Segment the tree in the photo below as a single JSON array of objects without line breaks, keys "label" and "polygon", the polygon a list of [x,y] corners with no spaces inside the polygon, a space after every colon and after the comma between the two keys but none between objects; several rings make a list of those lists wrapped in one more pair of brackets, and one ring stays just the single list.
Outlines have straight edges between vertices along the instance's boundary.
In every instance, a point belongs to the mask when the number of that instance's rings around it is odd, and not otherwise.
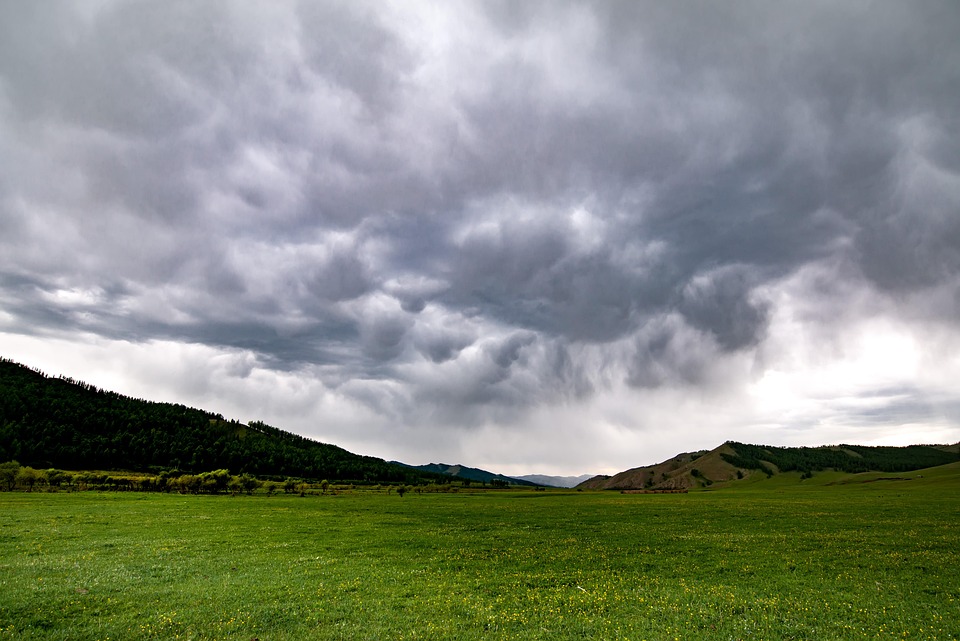
[{"label": "tree", "polygon": [[242,488],[248,495],[252,495],[253,491],[262,485],[262,482],[247,473],[240,476],[240,483]]},{"label": "tree", "polygon": [[204,472],[199,475],[200,480],[200,484],[203,490],[210,493],[219,493],[225,491],[228,487],[231,481],[231,477],[228,470],[224,469],[220,469],[209,472]]},{"label": "tree", "polygon": [[407,491],[407,490],[406,486],[400,485],[402,486],[397,487],[396,492],[397,490],[398,495],[402,498]]},{"label": "tree", "polygon": [[16,474],[16,480],[17,484],[26,486],[30,492],[39,479],[37,471],[31,467],[21,467]]},{"label": "tree", "polygon": [[61,470],[51,468],[46,471],[47,482],[52,487],[60,487],[61,484],[70,480],[70,474]]},{"label": "tree", "polygon": [[178,477],[174,482],[178,490],[182,494],[187,493],[191,493],[195,494],[199,493],[202,483],[201,477],[195,475],[185,474]]},{"label": "tree", "polygon": [[276,481],[267,481],[263,483],[264,487],[268,496],[272,496],[276,491],[278,487],[282,487],[282,484]]},{"label": "tree", "polygon": [[17,474],[19,472],[21,465],[16,461],[10,461],[5,463],[0,464],[0,483],[6,485],[6,490],[13,490],[16,484]]}]

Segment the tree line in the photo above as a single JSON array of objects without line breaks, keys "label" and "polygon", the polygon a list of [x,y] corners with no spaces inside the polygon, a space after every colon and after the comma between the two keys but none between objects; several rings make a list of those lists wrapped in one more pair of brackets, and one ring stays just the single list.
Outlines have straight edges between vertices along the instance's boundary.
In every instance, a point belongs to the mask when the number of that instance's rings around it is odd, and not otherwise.
[{"label": "tree line", "polygon": [[[260,493],[270,495],[277,493],[307,495],[348,492],[356,491],[395,493],[401,497],[408,493],[454,493],[471,488],[471,482],[446,477],[440,482],[422,482],[417,485],[398,483],[357,485],[348,483],[332,483],[325,479],[320,481],[297,478],[288,478],[280,480],[261,479],[249,474],[231,474],[226,468],[197,474],[183,473],[177,470],[163,471],[157,474],[85,471],[67,471],[54,468],[40,469],[21,465],[16,461],[0,462],[0,491],[50,492],[75,491],[153,492],[187,494],[228,494],[235,495]],[[506,483],[481,483],[482,490],[509,488]]]},{"label": "tree line", "polygon": [[[175,492],[197,494],[250,493],[264,486],[265,482],[249,474],[233,475],[224,469],[196,474],[186,474],[175,471],[164,471],[157,475],[134,475],[112,474],[90,471],[73,472],[54,468],[39,470],[29,466],[22,466],[16,461],[0,462],[0,489],[11,491],[18,489],[28,491],[39,489],[67,489],[83,491],[90,490]],[[293,491],[297,486],[296,480],[290,479],[285,483],[273,483],[272,488],[283,487],[288,491]]]},{"label": "tree line", "polygon": [[293,476],[317,480],[326,478],[363,483],[418,483],[438,480],[441,476],[374,458],[355,454],[333,445],[320,443],[256,421],[244,424],[215,413],[178,404],[153,402],[124,396],[69,377],[48,377],[42,372],[0,357],[0,461],[16,460],[34,469],[162,471],[175,469],[196,475],[211,470],[230,469],[242,474],[278,480]]}]

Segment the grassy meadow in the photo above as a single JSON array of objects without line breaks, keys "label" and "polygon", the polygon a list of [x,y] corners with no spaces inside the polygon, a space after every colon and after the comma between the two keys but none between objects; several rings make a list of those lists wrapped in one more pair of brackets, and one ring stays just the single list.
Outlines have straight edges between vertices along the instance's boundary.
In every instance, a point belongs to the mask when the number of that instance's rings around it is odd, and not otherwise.
[{"label": "grassy meadow", "polygon": [[0,639],[118,640],[123,639],[346,639],[956,639],[960,637],[960,471],[956,466],[905,475],[911,479],[826,485],[843,479],[824,474],[802,483],[792,474],[733,488],[685,494],[639,495],[562,491],[501,491],[398,495],[360,491],[335,495],[213,496],[80,492],[76,493],[0,492]]}]

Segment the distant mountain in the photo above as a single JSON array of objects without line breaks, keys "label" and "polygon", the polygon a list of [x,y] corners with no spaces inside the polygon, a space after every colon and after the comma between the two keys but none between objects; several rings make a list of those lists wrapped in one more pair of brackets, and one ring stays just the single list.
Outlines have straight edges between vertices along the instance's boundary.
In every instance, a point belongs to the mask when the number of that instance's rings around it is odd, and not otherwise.
[{"label": "distant mountain", "polygon": [[420,471],[443,475],[484,483],[490,483],[494,481],[504,482],[510,485],[535,486],[539,484],[530,481],[511,477],[461,465],[453,465],[434,463],[417,466],[394,462]]},{"label": "distant mountain", "polygon": [[917,445],[901,447],[875,447],[848,445],[816,447],[776,447],[727,442],[713,450],[679,454],[658,464],[630,469],[612,476],[596,476],[577,486],[582,489],[636,490],[641,489],[660,490],[693,488],[744,479],[759,474],[769,476],[786,472],[800,472],[803,476],[830,469],[849,473],[858,473],[871,471],[893,473],[922,469],[960,461],[960,445]]},{"label": "distant mountain", "polygon": [[14,460],[31,467],[76,470],[121,470],[144,471],[176,469],[190,473],[226,469],[235,474],[246,473],[268,477],[295,477],[371,483],[414,483],[423,480],[443,480],[442,476],[388,463],[382,459],[354,454],[333,445],[320,443],[258,422],[243,424],[203,410],[131,398],[68,378],[56,378],[0,357],[0,462]]},{"label": "distant mountain", "polygon": [[538,485],[563,488],[572,488],[585,481],[594,477],[594,475],[587,474],[578,476],[554,476],[535,474],[513,477],[515,478],[528,481]]}]

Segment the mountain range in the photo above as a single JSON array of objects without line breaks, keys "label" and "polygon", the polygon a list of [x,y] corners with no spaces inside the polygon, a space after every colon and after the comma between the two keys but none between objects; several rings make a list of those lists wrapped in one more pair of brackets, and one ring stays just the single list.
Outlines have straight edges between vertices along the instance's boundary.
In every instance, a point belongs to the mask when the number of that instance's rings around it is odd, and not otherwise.
[{"label": "mountain range", "polygon": [[541,486],[560,488],[571,488],[595,476],[588,474],[577,476],[555,476],[539,474],[532,474],[516,476],[508,476],[458,464],[452,465],[436,463],[431,463],[426,465],[410,466],[418,470],[448,475],[455,478],[484,483],[490,483],[495,481],[504,482],[510,485],[529,486]]},{"label": "mountain range", "polygon": [[[470,482],[527,486],[535,486],[539,484],[528,480],[512,477],[458,464],[453,465],[434,463],[424,465],[408,466],[421,471],[448,476]],[[401,465],[405,464],[393,461]]]},{"label": "mountain range", "polygon": [[572,488],[589,479],[594,478],[595,475],[587,474],[576,476],[556,476],[537,474],[516,476],[515,478],[528,481],[538,485],[562,488]]}]

